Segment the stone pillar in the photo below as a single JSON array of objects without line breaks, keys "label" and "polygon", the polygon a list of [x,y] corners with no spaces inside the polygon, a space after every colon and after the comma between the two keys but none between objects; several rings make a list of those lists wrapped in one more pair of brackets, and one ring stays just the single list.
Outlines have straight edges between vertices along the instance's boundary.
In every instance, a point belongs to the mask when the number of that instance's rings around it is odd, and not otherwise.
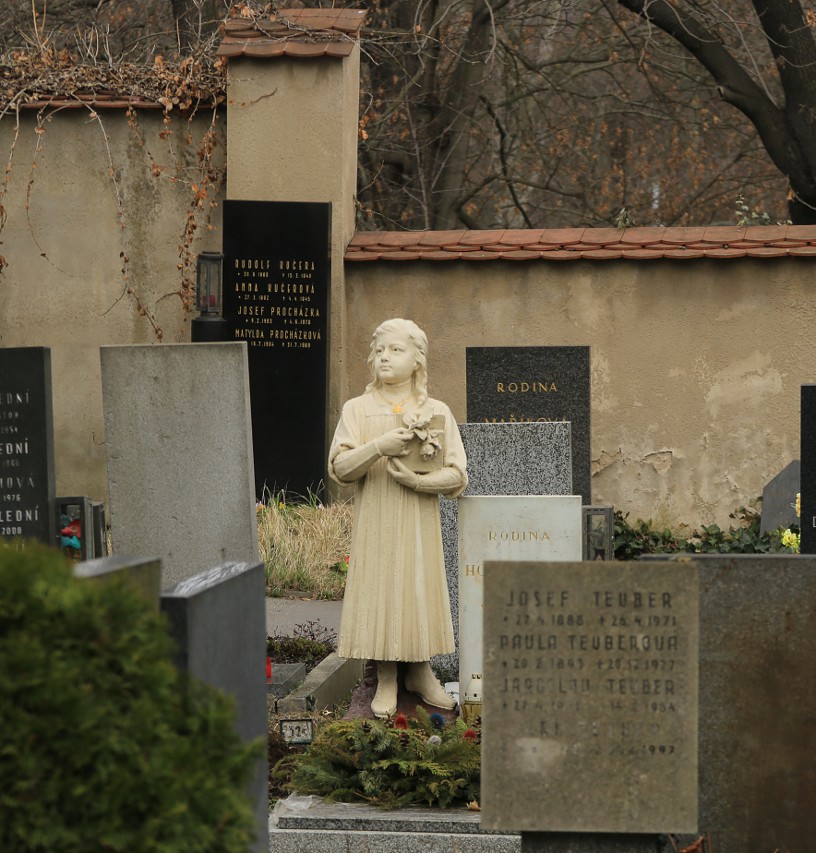
[{"label": "stone pillar", "polygon": [[279,12],[268,18],[248,19],[238,18],[228,21],[218,55],[228,60],[227,109],[227,198],[238,200],[332,202],[331,358],[329,376],[329,421],[333,426],[348,392],[344,360],[346,336],[343,256],[354,233],[360,64],[359,32],[366,12],[348,9],[299,9]]}]

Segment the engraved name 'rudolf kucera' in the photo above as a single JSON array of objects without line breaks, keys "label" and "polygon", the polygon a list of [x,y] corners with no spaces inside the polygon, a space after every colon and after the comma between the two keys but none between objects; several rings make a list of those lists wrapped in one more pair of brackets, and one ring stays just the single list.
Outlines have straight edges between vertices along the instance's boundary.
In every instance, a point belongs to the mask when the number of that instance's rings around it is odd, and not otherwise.
[{"label": "engraved name 'rudolf kucera'", "polygon": [[496,389],[498,393],[520,393],[524,394],[529,393],[535,394],[540,393],[552,393],[558,391],[556,383],[550,380],[540,381],[521,381],[497,382]]}]

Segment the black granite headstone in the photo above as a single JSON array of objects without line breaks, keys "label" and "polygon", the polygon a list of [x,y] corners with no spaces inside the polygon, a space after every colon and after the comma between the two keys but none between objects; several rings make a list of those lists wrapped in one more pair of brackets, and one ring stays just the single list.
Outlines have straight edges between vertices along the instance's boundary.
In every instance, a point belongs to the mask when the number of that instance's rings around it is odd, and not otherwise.
[{"label": "black granite headstone", "polygon": [[583,504],[591,504],[590,466],[591,462],[590,439],[590,348],[586,346],[536,347],[466,347],[466,393],[468,422],[536,422],[569,421],[572,425],[573,494],[581,494]]},{"label": "black granite headstone", "polygon": [[816,554],[816,384],[801,385],[800,424],[800,460],[801,464],[800,479],[800,527],[801,533],[800,550],[801,554]]},{"label": "black granite headstone", "polygon": [[50,349],[41,347],[0,349],[0,538],[32,538],[53,546],[56,541],[55,512],[54,506],[55,484]]},{"label": "black granite headstone", "polygon": [[775,531],[780,528],[789,528],[793,525],[799,526],[799,519],[796,515],[795,502],[796,495],[800,490],[800,460],[793,460],[764,486],[762,497],[760,530],[762,534]]},{"label": "black granite headstone", "polygon": [[280,202],[228,200],[224,204],[224,271],[223,316],[227,323],[227,341],[247,341],[252,420],[256,497],[263,500],[266,490],[300,496],[319,491],[326,475],[326,452],[330,282],[330,227],[331,207],[330,203]]}]

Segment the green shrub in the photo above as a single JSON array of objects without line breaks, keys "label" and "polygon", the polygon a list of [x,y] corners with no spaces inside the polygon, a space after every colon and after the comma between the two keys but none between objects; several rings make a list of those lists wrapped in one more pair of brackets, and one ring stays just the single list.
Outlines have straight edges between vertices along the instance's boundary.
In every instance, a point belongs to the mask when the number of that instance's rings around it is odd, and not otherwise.
[{"label": "green shrub", "polygon": [[171,663],[171,643],[162,620],[124,580],[105,583],[74,579],[71,567],[58,552],[27,543],[23,550],[0,546],[0,850],[18,853],[78,851],[245,852],[254,835],[252,808],[245,788],[260,747],[242,745],[233,728],[234,708],[222,693],[183,677]]},{"label": "green shrub", "polygon": [[728,516],[738,522],[736,526],[732,525],[725,531],[716,524],[702,525],[692,533],[688,539],[678,538],[668,528],[662,529],[653,527],[652,522],[639,519],[633,525],[628,522],[628,513],[624,514],[620,511],[614,512],[614,557],[619,560],[632,560],[645,555],[682,552],[691,553],[716,553],[723,554],[792,552],[782,543],[782,530],[765,533],[760,533],[760,514],[754,509],[741,506]]},{"label": "green shrub", "polygon": [[299,793],[324,796],[329,802],[361,800],[389,809],[422,803],[447,808],[451,803],[479,800],[480,740],[478,727],[470,727],[459,718],[445,725],[440,714],[429,715],[419,706],[413,719],[400,714],[391,722],[355,719],[325,725],[305,753],[285,759],[276,769],[276,776],[292,776],[288,788]]},{"label": "green shrub", "polygon": [[653,527],[651,519],[647,521],[637,520],[634,526],[628,522],[629,513],[624,514],[618,509],[614,514],[614,535],[613,546],[615,559],[622,560],[632,560],[644,555],[652,554],[671,553],[685,550],[685,544],[684,540],[676,538],[669,529],[657,529]]},{"label": "green shrub", "polygon": [[336,649],[336,632],[332,629],[326,628],[314,619],[301,624],[296,625],[291,636],[287,636],[278,631],[267,637],[267,654],[274,663],[305,663],[307,673]]}]

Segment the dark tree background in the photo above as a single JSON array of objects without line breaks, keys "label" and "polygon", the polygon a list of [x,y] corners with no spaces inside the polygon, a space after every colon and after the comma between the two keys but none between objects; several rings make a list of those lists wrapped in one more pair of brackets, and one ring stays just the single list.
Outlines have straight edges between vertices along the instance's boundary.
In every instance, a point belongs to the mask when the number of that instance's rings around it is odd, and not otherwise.
[{"label": "dark tree background", "polygon": [[[737,222],[816,222],[816,15],[797,0],[375,0],[340,2],[370,11],[364,32],[358,192],[360,227],[431,229],[636,224],[693,225]],[[0,17],[8,62],[12,48],[46,43],[69,48],[84,62],[154,61],[157,54],[213,52],[220,19],[229,13],[223,0],[55,0],[44,9],[21,0],[7,0]],[[247,17],[272,10],[240,4],[231,11]]]}]

